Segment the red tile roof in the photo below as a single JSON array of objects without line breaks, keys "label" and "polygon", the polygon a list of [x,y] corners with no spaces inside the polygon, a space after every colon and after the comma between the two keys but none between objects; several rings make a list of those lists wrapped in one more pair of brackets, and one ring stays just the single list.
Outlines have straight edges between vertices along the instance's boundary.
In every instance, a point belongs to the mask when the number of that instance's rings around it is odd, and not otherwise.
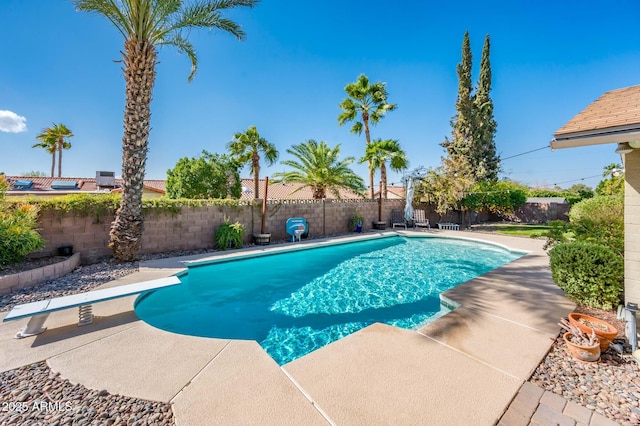
[{"label": "red tile roof", "polygon": [[[272,183],[270,180],[266,198],[279,200],[292,199],[313,199],[312,190],[308,187],[300,189],[303,185],[295,183]],[[240,199],[247,200],[254,198],[254,179],[241,178],[243,191]],[[351,191],[344,190],[340,190],[340,199],[362,199],[360,196]],[[259,185],[259,198],[263,198],[264,192],[265,180],[260,178]],[[336,198],[329,190],[326,195],[327,200]]]},{"label": "red tile roof", "polygon": [[640,126],[640,85],[609,91],[605,93],[579,113],[553,134],[557,137],[561,136],[565,137],[571,134],[586,132],[601,132],[604,128],[612,131],[621,130],[625,130],[631,127],[636,127]]}]

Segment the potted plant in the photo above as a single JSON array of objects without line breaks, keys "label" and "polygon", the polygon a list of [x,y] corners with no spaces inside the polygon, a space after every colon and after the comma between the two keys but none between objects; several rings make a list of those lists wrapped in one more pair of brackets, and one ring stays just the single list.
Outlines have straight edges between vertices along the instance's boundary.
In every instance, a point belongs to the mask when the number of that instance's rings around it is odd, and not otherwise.
[{"label": "potted plant", "polygon": [[611,341],[616,338],[618,331],[614,326],[600,319],[584,314],[574,312],[569,314],[569,322],[573,325],[581,329],[585,333],[594,332],[600,341],[600,349],[602,353],[607,350]]},{"label": "potted plant", "polygon": [[237,221],[234,223],[229,223],[229,220],[226,216],[223,223],[215,230],[215,237],[216,243],[219,249],[225,250],[229,248],[241,248],[243,244],[243,239],[246,229],[244,225]]},{"label": "potted plant", "polygon": [[592,328],[590,333],[586,334],[578,327],[570,323],[563,317],[558,324],[559,325],[566,330],[563,337],[571,354],[574,358],[582,361],[593,362],[597,361],[600,357],[600,342]]},{"label": "potted plant", "polygon": [[353,232],[358,232],[358,233],[362,232],[362,230],[364,218],[361,216],[356,212],[354,212],[354,214],[349,220],[349,230]]}]

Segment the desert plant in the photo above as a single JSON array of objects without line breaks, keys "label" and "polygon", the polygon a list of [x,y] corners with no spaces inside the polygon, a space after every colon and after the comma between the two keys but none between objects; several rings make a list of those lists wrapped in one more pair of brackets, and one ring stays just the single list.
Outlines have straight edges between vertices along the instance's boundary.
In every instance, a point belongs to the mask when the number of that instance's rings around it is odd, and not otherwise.
[{"label": "desert plant", "polygon": [[223,223],[216,229],[215,236],[216,243],[219,249],[225,250],[229,248],[241,248],[243,244],[243,239],[246,229],[244,225],[237,221],[231,224],[226,216]]},{"label": "desert plant", "polygon": [[621,294],[623,290],[623,278],[624,270],[623,259],[606,246],[585,242],[559,243],[550,252],[550,261],[553,280],[566,294],[569,298],[579,303],[594,307],[605,309],[611,309],[619,303]]},{"label": "desert plant", "polygon": [[19,204],[17,205],[4,205],[0,206],[0,266],[18,262],[24,259],[26,255],[43,248],[45,243],[41,236],[37,233],[37,218],[39,210],[37,206],[25,204]]}]

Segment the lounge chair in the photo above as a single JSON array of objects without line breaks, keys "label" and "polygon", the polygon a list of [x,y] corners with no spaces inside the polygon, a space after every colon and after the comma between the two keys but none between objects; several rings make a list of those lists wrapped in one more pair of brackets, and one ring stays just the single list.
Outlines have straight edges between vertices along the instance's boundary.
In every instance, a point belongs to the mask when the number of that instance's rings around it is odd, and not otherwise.
[{"label": "lounge chair", "polygon": [[416,210],[414,213],[414,227],[418,227],[431,229],[430,228],[430,226],[429,219],[426,218],[426,214],[424,210]]},{"label": "lounge chair", "polygon": [[407,229],[407,225],[406,221],[404,217],[404,212],[400,210],[392,210],[391,215],[391,220],[392,228],[394,228],[397,226],[402,226],[406,229]]}]

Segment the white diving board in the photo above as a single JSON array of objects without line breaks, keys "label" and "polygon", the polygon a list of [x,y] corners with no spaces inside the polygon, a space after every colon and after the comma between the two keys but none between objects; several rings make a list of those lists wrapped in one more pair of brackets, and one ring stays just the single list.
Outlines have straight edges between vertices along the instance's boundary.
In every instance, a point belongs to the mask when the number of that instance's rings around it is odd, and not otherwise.
[{"label": "white diving board", "polygon": [[15,306],[3,320],[3,322],[31,317],[29,324],[16,334],[15,338],[22,338],[39,334],[45,331],[44,323],[48,317],[49,313],[79,306],[79,325],[84,325],[92,323],[93,317],[91,304],[128,296],[179,284],[182,282],[175,276],[114,287],[54,298]]}]

